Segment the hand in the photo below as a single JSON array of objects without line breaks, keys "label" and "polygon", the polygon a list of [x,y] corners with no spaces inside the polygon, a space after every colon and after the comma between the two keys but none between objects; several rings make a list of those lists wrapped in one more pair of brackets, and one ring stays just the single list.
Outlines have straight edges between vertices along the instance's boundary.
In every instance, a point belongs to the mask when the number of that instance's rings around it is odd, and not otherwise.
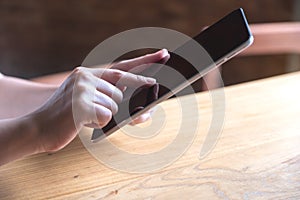
[{"label": "hand", "polygon": [[[170,55],[166,49],[161,50],[155,53],[132,59],[122,61],[111,66],[109,67],[111,68],[133,73],[139,73],[143,71],[149,67],[154,63],[158,62],[159,61],[163,64],[167,62],[170,57]],[[139,116],[131,121],[129,125],[134,125],[142,123],[150,119],[152,115],[152,114],[155,110],[155,108],[153,108]]]},{"label": "hand", "polygon": [[[139,85],[152,85],[156,82],[154,79],[141,76],[128,72],[141,66],[160,61],[169,56],[165,49],[161,51],[134,59],[114,64],[111,69],[100,69],[79,67],[75,69],[48,101],[38,110],[31,114],[33,120],[39,133],[38,140],[39,152],[50,152],[59,150],[65,146],[74,139],[77,134],[78,129],[85,125],[101,127],[105,126],[111,119],[113,114],[117,112],[118,108],[117,103],[121,102],[123,97],[122,91],[128,87]],[[133,123],[141,122],[149,118],[149,113],[140,116],[139,118],[135,119]],[[73,115],[77,115],[75,125]],[[72,108],[75,108],[75,114]]]}]

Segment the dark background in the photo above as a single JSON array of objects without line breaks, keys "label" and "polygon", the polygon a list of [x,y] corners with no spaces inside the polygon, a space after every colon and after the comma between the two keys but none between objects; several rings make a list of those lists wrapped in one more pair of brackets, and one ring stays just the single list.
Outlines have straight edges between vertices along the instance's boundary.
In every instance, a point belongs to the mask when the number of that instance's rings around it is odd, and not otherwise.
[{"label": "dark background", "polygon": [[[0,0],[0,71],[5,74],[26,78],[31,78],[56,72],[70,70],[81,64],[86,55],[100,42],[113,35],[128,29],[147,26],[154,26],[170,28],[192,36],[198,33],[204,26],[209,25],[236,8],[243,7],[250,23],[274,22],[291,21],[295,20],[295,0],[255,0],[249,1],[233,0],[229,1],[219,0],[163,0],[125,0],[121,1],[113,0],[30,0],[23,1],[17,0]],[[286,72],[286,66],[291,55],[280,55],[276,56],[265,56],[236,58],[223,66],[223,76],[226,85],[279,74]]]}]

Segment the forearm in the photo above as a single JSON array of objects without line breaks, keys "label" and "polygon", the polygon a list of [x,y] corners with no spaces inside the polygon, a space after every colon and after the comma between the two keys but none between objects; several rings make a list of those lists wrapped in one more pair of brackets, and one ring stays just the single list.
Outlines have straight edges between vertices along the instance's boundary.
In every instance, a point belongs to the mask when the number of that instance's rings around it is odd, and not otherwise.
[{"label": "forearm", "polygon": [[37,83],[16,78],[15,78],[5,76],[0,79],[0,119],[12,118],[24,115],[29,113],[35,110],[39,107],[54,93],[58,86],[45,84]]},{"label": "forearm", "polygon": [[49,84],[53,85],[57,85],[57,86],[62,84],[65,79],[71,74],[71,71],[65,71],[67,72],[62,72],[54,74],[42,76],[31,79],[33,81],[39,83]]},{"label": "forearm", "polygon": [[26,117],[14,118],[15,119],[0,120],[0,166],[4,164],[19,158],[29,155],[34,154],[39,152],[38,140],[37,136],[38,132],[35,125],[33,120],[27,116]]}]

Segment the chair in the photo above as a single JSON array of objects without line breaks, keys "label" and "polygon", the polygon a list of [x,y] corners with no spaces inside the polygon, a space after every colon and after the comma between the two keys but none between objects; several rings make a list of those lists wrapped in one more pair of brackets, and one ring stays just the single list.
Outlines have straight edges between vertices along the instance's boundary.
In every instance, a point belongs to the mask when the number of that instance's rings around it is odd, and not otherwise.
[{"label": "chair", "polygon": [[[300,22],[283,22],[281,23],[276,23],[254,24],[250,25],[250,28],[253,34],[254,38],[254,43],[247,49],[237,56],[269,55],[284,54],[300,54]],[[205,84],[203,88],[204,90],[217,88],[221,86],[221,85],[217,76],[221,69],[221,67],[211,72],[205,76],[205,80],[206,86]]]},{"label": "chair", "polygon": [[[284,54],[300,54],[300,22],[284,22],[282,23],[275,23],[257,24],[253,24],[249,26],[254,36],[254,43],[250,47],[237,56],[267,55]],[[204,90],[217,88],[221,86],[217,74],[222,67],[212,71],[205,76],[205,81],[206,85],[202,86]],[[68,73],[62,73],[54,75],[50,75],[33,79],[35,81],[45,83],[53,83],[62,82]]]},{"label": "chair", "polygon": [[300,22],[285,22],[283,23],[276,23],[258,24],[254,24],[250,26],[252,32],[254,36],[255,40],[252,46],[240,54],[241,56],[250,55],[265,55],[280,54],[293,53],[300,54]]}]

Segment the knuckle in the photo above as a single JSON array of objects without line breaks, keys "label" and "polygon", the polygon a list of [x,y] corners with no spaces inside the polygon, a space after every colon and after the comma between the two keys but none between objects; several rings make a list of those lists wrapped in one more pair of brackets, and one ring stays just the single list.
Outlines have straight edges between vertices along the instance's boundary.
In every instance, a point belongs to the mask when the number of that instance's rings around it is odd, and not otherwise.
[{"label": "knuckle", "polygon": [[111,106],[111,111],[113,115],[117,113],[118,111],[118,106],[116,102],[114,101],[112,101]]},{"label": "knuckle", "polygon": [[112,91],[111,98],[112,98],[117,102],[119,103],[122,102],[123,98],[123,93],[117,88],[116,88]]},{"label": "knuckle", "polygon": [[105,109],[101,112],[99,122],[99,125],[103,127],[103,126],[107,125],[112,118],[112,114],[113,115],[111,111],[109,109]]},{"label": "knuckle", "polygon": [[77,67],[73,70],[73,75],[74,73],[75,77],[78,81],[82,81],[81,80],[86,82],[87,81],[89,80],[91,76],[89,75],[91,75],[89,71],[88,72],[87,68],[83,67]]},{"label": "knuckle", "polygon": [[78,66],[74,68],[74,71],[79,71],[83,69],[85,67],[79,66]]},{"label": "knuckle", "polygon": [[124,76],[124,72],[120,71],[122,70],[113,69],[112,72],[112,77],[113,75],[114,79],[119,80],[120,79]]},{"label": "knuckle", "polygon": [[77,66],[79,67],[76,67],[73,71],[74,74],[81,73],[85,70],[85,68],[81,66]]},{"label": "knuckle", "polygon": [[144,76],[136,75],[136,78],[137,82],[141,82],[142,83],[146,82],[146,78]]}]

